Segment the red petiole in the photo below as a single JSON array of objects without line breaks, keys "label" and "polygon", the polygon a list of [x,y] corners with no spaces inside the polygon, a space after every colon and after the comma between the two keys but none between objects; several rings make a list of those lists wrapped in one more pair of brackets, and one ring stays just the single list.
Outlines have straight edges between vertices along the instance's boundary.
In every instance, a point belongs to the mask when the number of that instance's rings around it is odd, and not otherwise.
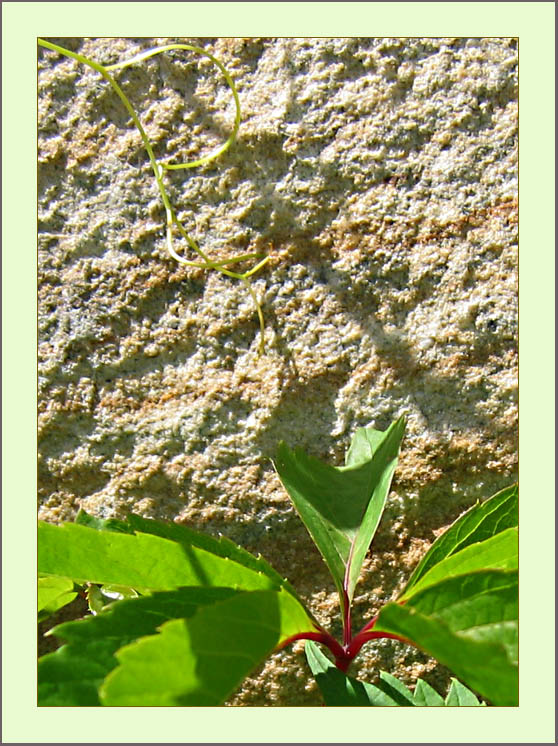
[{"label": "red petiole", "polygon": [[342,645],[329,633],[316,625],[317,632],[299,633],[288,638],[280,645],[280,649],[297,640],[306,639],[321,643],[328,647],[334,657],[336,667],[346,673],[350,665],[365,643],[371,640],[383,638],[393,639],[412,644],[409,640],[394,634],[373,630],[378,618],[378,614],[360,630],[353,638],[350,634],[350,607],[347,602],[344,611],[344,644]]}]

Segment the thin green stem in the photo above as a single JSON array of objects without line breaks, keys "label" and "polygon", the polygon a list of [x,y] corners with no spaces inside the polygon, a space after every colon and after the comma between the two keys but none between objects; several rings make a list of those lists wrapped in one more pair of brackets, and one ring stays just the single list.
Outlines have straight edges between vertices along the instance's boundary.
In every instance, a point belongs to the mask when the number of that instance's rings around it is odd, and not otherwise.
[{"label": "thin green stem", "polygon": [[[167,248],[170,254],[177,262],[193,267],[204,269],[212,269],[231,278],[241,280],[249,291],[257,313],[260,327],[260,340],[259,351],[262,355],[265,350],[265,327],[261,305],[251,285],[249,278],[265,265],[270,258],[264,257],[251,269],[243,273],[234,272],[226,268],[228,265],[254,258],[259,258],[258,254],[253,253],[214,262],[199,246],[186,230],[178,218],[170,202],[163,180],[164,171],[191,168],[206,164],[227,151],[236,138],[240,124],[241,116],[239,97],[234,82],[226,69],[213,55],[199,47],[185,44],[172,44],[147,50],[127,60],[108,66],[104,66],[82,55],[42,39],[38,39],[39,45],[73,59],[97,71],[111,86],[119,97],[139,132],[150,161],[165,209],[167,228]],[[208,58],[221,71],[232,93],[236,111],[233,129],[230,136],[224,144],[208,155],[194,161],[178,164],[170,164],[157,161],[150,141],[133,107],[121,88],[108,71],[121,69],[167,51],[180,50],[192,51]],[[174,248],[172,234],[173,226],[177,229],[188,245],[204,262],[193,262],[178,254]]]},{"label": "thin green stem", "polygon": [[261,306],[258,300],[254,290],[249,280],[245,275],[241,278],[244,283],[251,296],[257,311],[260,327],[260,344],[259,351],[262,356],[265,351],[265,330],[263,314],[261,308]]},{"label": "thin green stem", "polygon": [[90,67],[102,75],[113,88],[121,100],[127,111],[130,115],[141,136],[145,148],[148,154],[161,194],[164,203],[168,210],[171,207],[161,177],[160,171],[149,139],[141,123],[128,99],[118,84],[110,74],[105,67],[82,55],[42,39],[38,39],[39,45],[60,53]]},{"label": "thin green stem", "polygon": [[107,71],[126,67],[161,53],[173,50],[183,50],[192,51],[211,60],[211,62],[217,66],[222,73],[232,93],[235,103],[236,111],[235,120],[232,133],[224,144],[208,155],[194,161],[180,164],[171,164],[163,163],[159,165],[168,170],[172,170],[190,168],[205,164],[216,158],[227,150],[232,144],[236,138],[240,124],[241,118],[240,104],[236,88],[232,79],[225,67],[212,55],[205,50],[196,46],[184,44],[171,44],[160,47],[151,49],[139,54],[128,60],[112,65],[104,67]]}]

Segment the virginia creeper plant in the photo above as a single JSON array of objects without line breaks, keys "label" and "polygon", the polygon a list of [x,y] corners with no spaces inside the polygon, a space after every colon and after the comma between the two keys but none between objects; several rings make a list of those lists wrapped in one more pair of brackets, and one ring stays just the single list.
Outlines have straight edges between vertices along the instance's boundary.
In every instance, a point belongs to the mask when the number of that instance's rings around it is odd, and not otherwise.
[{"label": "virginia creeper plant", "polygon": [[[187,266],[216,271],[231,278],[239,280],[244,284],[254,304],[259,321],[260,333],[259,353],[264,353],[264,320],[261,305],[249,279],[268,262],[269,257],[258,253],[248,253],[217,261],[210,258],[186,230],[177,216],[168,196],[164,181],[164,175],[166,171],[192,168],[205,165],[227,151],[237,137],[241,119],[240,103],[237,90],[232,78],[221,62],[204,49],[189,44],[172,44],[146,50],[127,60],[111,65],[103,65],[80,54],[43,39],[38,39],[38,45],[70,58],[93,69],[101,75],[115,91],[129,115],[140,135],[152,168],[166,216],[166,239],[168,252],[176,261]],[[208,155],[190,162],[175,164],[156,160],[153,146],[138,116],[124,92],[111,73],[141,62],[153,56],[175,50],[189,51],[208,58],[222,73],[232,94],[235,106],[235,117],[232,131],[225,143]],[[173,230],[178,231],[190,249],[199,257],[201,261],[193,261],[178,253],[173,242]],[[236,272],[228,268],[234,264],[253,260],[257,260],[256,264],[244,272]]]},{"label": "virginia creeper plant", "polygon": [[[218,540],[174,523],[165,523],[131,515],[125,520],[101,520],[80,511],[75,522],[58,525],[38,523],[39,613],[42,619],[71,601],[77,592],[86,593],[92,613],[82,619],[57,625],[49,632],[66,641],[59,649],[39,659],[39,704],[43,706],[220,706],[265,657],[297,640],[306,640],[307,660],[327,706],[478,706],[482,700],[499,707],[518,704],[517,626],[518,622],[518,490],[514,484],[468,510],[434,542],[396,599],[387,603],[356,632],[352,629],[351,606],[361,567],[380,520],[390,488],[405,425],[401,418],[383,432],[368,427],[356,430],[343,466],[334,468],[281,443],[275,463],[276,472],[332,574],[339,596],[343,635],[339,641],[318,622],[291,585],[260,556],[254,556],[222,536]],[[449,668],[456,676],[445,699],[420,678],[412,692],[386,671],[375,684],[361,682],[348,675],[349,667],[364,645],[384,637],[420,648]]]}]

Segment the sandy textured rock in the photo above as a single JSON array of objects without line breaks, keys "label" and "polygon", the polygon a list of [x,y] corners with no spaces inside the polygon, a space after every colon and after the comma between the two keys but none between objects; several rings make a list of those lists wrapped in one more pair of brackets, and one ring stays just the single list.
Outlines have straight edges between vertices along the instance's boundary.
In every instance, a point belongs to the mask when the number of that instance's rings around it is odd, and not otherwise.
[{"label": "sandy textured rock", "polygon": [[[44,49],[39,52],[39,337],[39,516],[50,521],[71,520],[80,506],[101,516],[122,516],[132,510],[151,517],[180,521],[209,533],[221,532],[268,559],[293,582],[320,619],[338,629],[336,596],[326,569],[281,488],[270,462],[280,439],[339,465],[356,426],[383,428],[403,413],[409,424],[389,503],[357,589],[356,622],[367,618],[398,589],[436,535],[472,503],[515,481],[517,464],[517,51],[512,39],[64,39],[60,43],[108,65],[156,44],[184,42],[202,45],[227,65],[238,86],[244,116],[238,140],[224,156],[201,169],[171,172],[165,178],[174,206],[203,249],[215,257],[268,249],[272,260],[253,283],[264,304],[267,353],[258,358],[258,326],[251,300],[244,286],[219,274],[181,267],[166,253],[163,212],[149,161],[120,101],[98,74]],[[116,75],[142,119],[159,159],[194,160],[226,139],[235,115],[230,93],[212,64],[181,52],[156,57]],[[273,656],[230,702],[236,705],[316,705],[321,701],[310,680],[300,647]],[[366,646],[354,672],[370,679],[380,665],[412,683],[420,674],[443,687],[446,673],[421,654],[392,641]]]}]

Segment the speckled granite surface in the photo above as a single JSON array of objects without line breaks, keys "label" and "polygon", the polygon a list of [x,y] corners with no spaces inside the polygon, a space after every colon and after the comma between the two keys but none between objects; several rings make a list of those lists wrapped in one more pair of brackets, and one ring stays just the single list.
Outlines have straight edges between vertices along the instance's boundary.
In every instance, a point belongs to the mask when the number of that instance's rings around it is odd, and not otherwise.
[{"label": "speckled granite surface", "polygon": [[[101,62],[114,63],[156,44],[179,42],[201,45],[225,63],[238,86],[243,116],[238,142],[218,161],[196,170],[172,172],[165,177],[174,206],[203,249],[215,257],[268,249],[272,259],[253,284],[264,305],[267,353],[259,358],[257,320],[245,287],[222,276],[181,267],[166,253],[163,211],[148,160],[120,102],[97,73],[43,49],[39,54],[39,515],[48,521],[71,520],[80,506],[97,515],[120,516],[131,510],[156,518],[182,521],[199,530],[222,533],[265,557],[292,581],[320,619],[338,629],[334,584],[280,486],[270,462],[280,439],[338,465],[357,425],[384,428],[401,413],[408,417],[407,433],[388,504],[356,594],[357,624],[394,593],[438,532],[474,502],[515,481],[517,474],[517,54],[513,39],[52,39]],[[182,52],[158,56],[116,76],[140,115],[159,158],[181,161],[199,157],[226,138],[235,115],[230,93],[212,64]],[[273,656],[230,702],[234,705],[319,705],[300,647]],[[411,683],[421,674],[443,687],[445,672],[419,653],[392,641],[366,647],[353,673],[370,679],[381,665]]]}]

